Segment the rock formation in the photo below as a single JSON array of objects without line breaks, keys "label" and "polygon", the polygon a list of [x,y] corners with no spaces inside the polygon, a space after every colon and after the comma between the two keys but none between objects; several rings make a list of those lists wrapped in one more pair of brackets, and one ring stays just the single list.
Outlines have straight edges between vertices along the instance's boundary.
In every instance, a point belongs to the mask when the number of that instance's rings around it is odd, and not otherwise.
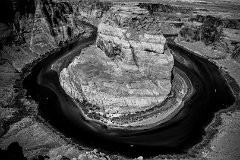
[{"label": "rock formation", "polygon": [[98,27],[98,35],[96,43],[97,47],[88,48],[70,64],[68,68],[63,70],[60,76],[61,83],[63,87],[69,95],[81,101],[85,100],[91,104],[97,106],[99,113],[107,117],[118,117],[124,114],[132,114],[149,109],[163,102],[167,97],[171,90],[171,72],[174,64],[173,57],[165,45],[166,39],[161,33],[147,30],[144,30],[144,26],[139,26],[143,28],[142,30],[138,30],[132,27],[133,23],[139,23],[143,18],[148,18],[149,14],[148,11],[137,6],[133,5],[124,6],[113,6],[108,13],[103,17],[101,22]]}]

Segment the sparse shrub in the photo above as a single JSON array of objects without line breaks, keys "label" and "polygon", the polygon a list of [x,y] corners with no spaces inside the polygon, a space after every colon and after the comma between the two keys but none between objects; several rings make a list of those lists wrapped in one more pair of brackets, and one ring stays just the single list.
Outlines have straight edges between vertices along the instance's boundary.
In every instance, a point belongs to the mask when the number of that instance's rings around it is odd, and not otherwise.
[{"label": "sparse shrub", "polygon": [[202,26],[200,26],[199,31],[201,41],[202,41],[206,44],[208,45],[209,44],[219,41],[222,34],[222,21],[217,18],[209,16],[208,15],[204,21]]}]

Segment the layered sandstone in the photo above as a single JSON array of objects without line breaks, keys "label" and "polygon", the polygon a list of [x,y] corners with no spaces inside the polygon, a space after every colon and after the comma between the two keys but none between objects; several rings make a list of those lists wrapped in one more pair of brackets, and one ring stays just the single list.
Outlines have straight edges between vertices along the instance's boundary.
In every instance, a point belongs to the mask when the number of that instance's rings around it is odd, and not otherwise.
[{"label": "layered sandstone", "polygon": [[166,40],[162,34],[150,32],[146,30],[137,30],[131,26],[133,20],[134,21],[145,18],[149,15],[148,11],[133,5],[134,6],[115,6],[110,9],[109,13],[104,16],[98,27],[97,47],[95,46],[87,49],[70,64],[68,68],[66,68],[61,72],[60,77],[61,83],[63,87],[70,96],[77,99],[81,102],[85,100],[98,108],[99,114],[109,117],[117,117],[124,114],[131,114],[149,109],[163,102],[167,97],[171,90],[171,73],[173,66],[173,57],[165,45]]}]

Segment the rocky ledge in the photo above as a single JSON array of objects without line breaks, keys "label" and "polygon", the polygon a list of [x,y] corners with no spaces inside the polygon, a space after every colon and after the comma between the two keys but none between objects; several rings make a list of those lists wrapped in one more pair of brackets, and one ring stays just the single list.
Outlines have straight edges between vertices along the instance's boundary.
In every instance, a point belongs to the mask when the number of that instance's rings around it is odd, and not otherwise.
[{"label": "rocky ledge", "polygon": [[[83,50],[80,56],[76,57],[72,63],[68,67],[63,69],[60,74],[60,83],[67,93],[73,98],[79,100],[80,103],[86,102],[92,107],[84,107],[85,113],[94,113],[96,119],[108,124],[113,124],[117,126],[121,125],[126,126],[130,125],[135,126],[139,125],[150,124],[149,120],[145,123],[143,118],[139,123],[139,117],[134,121],[120,121],[115,119],[117,118],[129,115],[135,115],[140,112],[144,112],[164,102],[169,96],[172,88],[171,79],[173,77],[172,72],[174,61],[172,54],[165,44],[166,40],[159,30],[158,32],[153,30],[145,29],[139,30],[133,27],[133,23],[137,23],[150,16],[148,11],[133,4],[127,5],[116,5],[111,8],[107,14],[103,17],[101,22],[98,27],[98,35],[96,45]],[[188,86],[184,83],[180,83],[185,91]],[[162,119],[167,116],[160,113],[158,119]],[[171,112],[175,111],[172,107]],[[176,104],[179,106],[181,102]]]}]

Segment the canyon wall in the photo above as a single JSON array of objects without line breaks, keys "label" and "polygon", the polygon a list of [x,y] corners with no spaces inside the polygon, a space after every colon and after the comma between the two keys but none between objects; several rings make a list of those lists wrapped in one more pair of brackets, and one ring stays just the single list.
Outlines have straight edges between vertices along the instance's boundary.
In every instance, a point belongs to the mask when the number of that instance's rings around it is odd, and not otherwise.
[{"label": "canyon wall", "polygon": [[78,15],[74,9],[75,4],[67,2],[54,2],[50,0],[35,0],[31,1],[25,0],[22,1],[18,0],[4,0],[0,2],[0,10],[1,14],[0,23],[0,55],[1,69],[0,69],[2,77],[1,82],[0,103],[5,105],[12,101],[16,95],[14,92],[15,81],[20,78],[19,74],[26,65],[38,59],[56,49],[61,47],[64,44],[79,38],[90,33],[90,28],[86,27],[81,23],[81,19],[78,18]]},{"label": "canyon wall", "polygon": [[84,34],[87,30],[80,21],[82,20],[77,17],[78,15],[74,9],[74,4],[67,2],[53,2],[49,0],[21,1],[14,0],[10,1],[2,1],[1,7],[5,6],[10,8],[7,12],[2,14],[2,15],[6,14],[6,17],[2,18],[0,22],[1,41],[0,42],[1,51],[2,55],[2,59],[9,59],[16,70],[20,71],[24,66],[26,64],[54,49],[58,48],[64,44],[77,38]]}]

